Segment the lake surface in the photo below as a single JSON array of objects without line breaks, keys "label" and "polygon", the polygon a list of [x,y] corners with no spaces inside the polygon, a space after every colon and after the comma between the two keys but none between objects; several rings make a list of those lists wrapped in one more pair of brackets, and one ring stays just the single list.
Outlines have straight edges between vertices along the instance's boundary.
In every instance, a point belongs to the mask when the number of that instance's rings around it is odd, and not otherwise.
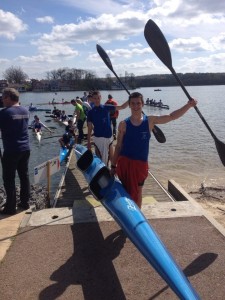
[{"label": "lake surface", "polygon": [[[153,134],[151,139],[150,146],[149,162],[151,171],[166,188],[168,179],[173,179],[180,184],[188,191],[198,188],[202,182],[208,186],[224,186],[225,182],[225,168],[222,164],[217,153],[213,139],[203,123],[194,109],[190,109],[185,116],[178,120],[159,126],[163,131],[167,139],[166,143],[161,144],[156,141]],[[221,141],[225,142],[225,103],[224,99],[225,91],[225,86],[196,86],[187,88],[192,97],[198,100],[198,107],[215,134]],[[153,88],[141,88],[137,90],[143,94],[145,98],[160,100],[165,104],[169,105],[171,109],[167,110],[144,106],[143,111],[148,115],[160,115],[167,114],[184,105],[188,101],[180,87],[162,87],[160,91],[156,92]],[[48,139],[44,139],[51,136],[47,131],[43,135],[43,140],[39,144],[30,130],[31,153],[30,166],[31,183],[33,180],[33,171],[34,167],[49,159],[53,158],[59,154],[59,148],[58,137]],[[74,91],[76,92],[40,93],[20,93],[20,100],[22,105],[27,106],[31,103],[34,105],[45,103],[41,108],[53,108],[53,106],[48,104],[53,98],[60,103],[62,99],[69,101],[77,96],[82,97],[84,91]],[[106,100],[109,93],[121,104],[128,99],[126,91],[101,91],[103,104]],[[63,134],[63,127],[59,126],[57,122],[53,120],[45,125],[56,127],[53,135],[56,136]],[[63,167],[60,172],[52,177],[52,189],[54,193],[63,170]],[[70,114],[74,113],[72,105],[57,105],[58,108],[63,109]],[[130,115],[130,111],[129,108],[119,112],[119,121]],[[47,120],[45,112],[37,112],[43,122]],[[31,113],[31,121],[35,113]]]}]

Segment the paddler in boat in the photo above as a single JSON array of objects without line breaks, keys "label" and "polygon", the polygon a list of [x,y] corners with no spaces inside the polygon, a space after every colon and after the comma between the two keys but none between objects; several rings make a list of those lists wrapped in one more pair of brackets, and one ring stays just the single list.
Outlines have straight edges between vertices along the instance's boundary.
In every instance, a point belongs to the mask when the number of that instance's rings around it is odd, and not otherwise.
[{"label": "paddler in boat", "polygon": [[52,111],[52,115],[56,115],[55,114],[57,110],[56,106],[55,105]]},{"label": "paddler in boat", "polygon": [[68,117],[65,112],[65,110],[62,110],[60,117],[60,121],[64,122],[65,121],[69,118]]},{"label": "paddler in boat", "polygon": [[72,133],[73,137],[74,137],[76,142],[77,142],[76,132],[76,128],[71,119],[69,119],[68,122],[68,124],[65,128],[65,132],[68,133],[68,132]]},{"label": "paddler in boat", "polygon": [[150,104],[150,100],[151,99],[147,98],[146,103],[146,105],[149,105]]},{"label": "paddler in boat", "polygon": [[142,114],[143,104],[144,106],[143,95],[137,92],[133,92],[129,97],[129,106],[131,110],[131,116],[120,122],[118,130],[117,142],[111,165],[111,175],[117,174],[125,188],[137,205],[141,208],[142,202],[142,189],[145,181],[148,175],[148,166],[149,144],[152,130],[154,125],[167,123],[183,116],[188,110],[196,105],[197,101],[193,99],[189,100],[184,106],[167,115],[157,116],[152,115],[148,116]]},{"label": "paddler in boat", "polygon": [[64,148],[70,149],[72,144],[74,143],[72,143],[73,135],[73,130],[71,127],[68,132],[64,133],[62,137],[58,140],[60,144],[61,147]]},{"label": "paddler in boat", "polygon": [[161,107],[163,106],[162,100],[160,99],[158,103],[158,106]]},{"label": "paddler in boat", "polygon": [[37,115],[34,116],[34,120],[31,124],[31,128],[32,127],[34,132],[40,132],[42,131],[42,127],[43,128],[47,129],[51,134],[52,132],[47,126],[42,123]]},{"label": "paddler in boat", "polygon": [[60,117],[62,113],[62,111],[57,109],[55,113],[55,118],[60,119]]},{"label": "paddler in boat", "polygon": [[61,113],[61,111],[55,107],[54,108],[52,111],[52,113],[53,117],[58,118],[60,117]]}]

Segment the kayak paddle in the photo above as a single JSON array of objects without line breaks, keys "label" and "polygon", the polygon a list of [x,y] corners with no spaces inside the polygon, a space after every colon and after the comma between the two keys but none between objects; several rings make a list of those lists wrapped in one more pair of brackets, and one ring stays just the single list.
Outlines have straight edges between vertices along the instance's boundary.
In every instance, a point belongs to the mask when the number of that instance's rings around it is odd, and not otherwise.
[{"label": "kayak paddle", "polygon": [[[172,61],[171,52],[168,43],[160,29],[153,20],[150,19],[145,25],[144,34],[146,40],[153,51],[164,64],[171,72],[172,73],[182,89],[189,100],[193,99],[192,98],[181,81],[177,74],[172,65]],[[218,154],[220,158],[223,165],[225,166],[225,144],[217,138],[212,130],[199,110],[197,106],[194,107],[194,108],[211,135],[214,140]]]},{"label": "kayak paddle", "polygon": [[[99,45],[98,44],[96,45],[97,51],[98,53],[106,65],[112,72],[120,83],[126,92],[130,95],[130,93],[126,87],[118,76],[114,70],[110,59],[108,55],[104,49]],[[156,140],[160,143],[165,143],[166,141],[165,135],[164,135],[162,131],[158,126],[154,125],[154,127],[152,131],[155,136]],[[143,111],[142,113],[144,114]]]}]

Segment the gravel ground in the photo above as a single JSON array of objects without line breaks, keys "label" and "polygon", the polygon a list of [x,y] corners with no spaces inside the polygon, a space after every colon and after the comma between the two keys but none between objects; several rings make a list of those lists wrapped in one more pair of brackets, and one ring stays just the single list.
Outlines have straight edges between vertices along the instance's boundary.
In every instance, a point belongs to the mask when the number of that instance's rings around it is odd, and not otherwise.
[{"label": "gravel ground", "polygon": [[[31,185],[31,193],[29,203],[30,205],[34,205],[35,209],[38,210],[43,209],[47,207],[47,190],[45,186],[41,185]],[[3,206],[5,202],[6,196],[5,192],[4,187],[1,186],[0,189],[0,207],[2,207]],[[19,196],[20,192],[20,188],[18,185],[16,188],[16,193],[17,203],[21,202],[20,201],[20,197]]]}]

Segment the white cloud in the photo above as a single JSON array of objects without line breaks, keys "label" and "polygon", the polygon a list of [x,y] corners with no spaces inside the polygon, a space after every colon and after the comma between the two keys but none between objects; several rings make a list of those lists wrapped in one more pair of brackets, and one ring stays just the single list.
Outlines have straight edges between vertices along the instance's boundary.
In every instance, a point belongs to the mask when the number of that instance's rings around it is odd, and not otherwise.
[{"label": "white cloud", "polygon": [[13,14],[14,13],[4,11],[0,9],[0,36],[6,37],[6,38],[10,40],[14,40],[18,34],[19,34],[24,31],[28,28],[26,24],[23,23],[23,21]]},{"label": "white cloud", "polygon": [[77,24],[73,23],[61,25],[54,26],[50,34],[44,34],[39,41],[44,42],[61,41],[73,43],[85,43],[91,41],[103,41],[108,42],[114,40],[122,40],[126,39],[130,36],[140,33],[143,29],[144,25],[146,21],[146,15],[140,12],[128,11],[127,12],[119,14],[115,16],[111,14],[103,14],[97,18],[89,18],[86,20],[80,20]]},{"label": "white cloud", "polygon": [[213,45],[209,42],[205,40],[200,37],[192,37],[188,39],[185,39],[180,38],[173,40],[170,44],[171,49],[176,49],[176,50],[184,53],[187,52],[192,52],[209,51],[213,51],[214,49]]},{"label": "white cloud", "polygon": [[[65,11],[63,6],[71,6],[71,10],[76,9],[75,17],[77,21],[53,26],[50,32],[38,33],[32,28],[32,37],[37,39],[31,42],[32,50],[26,45],[27,50],[26,54],[20,51],[14,61],[19,60],[23,66],[31,69],[34,65],[36,69],[52,67],[68,66],[74,57],[78,57],[75,65],[85,69],[88,61],[88,68],[93,67],[93,70],[106,69],[95,49],[95,43],[107,43],[107,52],[115,65],[123,72],[124,68],[129,72],[140,74],[157,73],[164,73],[168,71],[151,51],[144,39],[143,32],[147,20],[151,18],[159,25],[173,51],[173,63],[182,72],[200,72],[211,68],[212,72],[222,69],[224,58],[223,54],[225,47],[225,14],[225,2],[218,0],[204,0],[149,0],[105,0],[101,2],[93,0],[82,1],[66,0],[58,0],[62,5],[62,15]],[[0,10],[0,35],[13,39],[21,32],[28,27],[13,14],[9,12],[13,22],[6,13]],[[35,21],[54,23],[53,17],[45,16]],[[7,25],[1,26],[4,19],[8,20]],[[67,18],[65,13],[65,23]],[[144,59],[149,55],[149,59]],[[29,57],[27,53],[31,53]]]},{"label": "white cloud", "polygon": [[225,59],[225,53],[220,53],[216,54],[213,54],[208,56],[202,57],[201,56],[194,58],[188,58],[186,57],[182,59],[179,63],[179,65],[176,69],[176,71],[184,73],[191,72],[200,72],[204,73],[209,72],[220,72],[224,72],[224,65],[223,63]]},{"label": "white cloud", "polygon": [[[145,60],[137,62],[131,62],[118,64],[114,64],[113,67],[117,74],[120,76],[119,74],[124,74],[125,71],[128,71],[129,73],[133,73],[136,75],[134,76],[149,74],[167,74],[170,72],[162,65],[158,64],[158,61],[149,59],[145,59]],[[110,72],[103,64],[98,68],[97,73],[97,74],[100,78],[101,76],[103,77]],[[90,68],[96,71],[96,67],[92,66],[94,67]]]},{"label": "white cloud", "polygon": [[[152,52],[150,48],[145,48],[139,49],[135,48],[130,50],[128,49],[122,49],[108,50],[106,51],[110,58],[124,58],[129,59],[133,57],[138,55],[139,56],[144,54],[148,54]],[[89,55],[88,60],[93,61],[100,61],[101,59],[97,52]]]},{"label": "white cloud", "polygon": [[[11,61],[8,59],[0,58],[0,64],[10,63],[9,62]],[[1,66],[2,68],[2,65]]]},{"label": "white cloud", "polygon": [[30,63],[31,62],[47,62],[51,63],[56,62],[61,62],[63,58],[64,59],[69,59],[78,56],[78,51],[74,50],[68,46],[61,44],[52,44],[51,46],[49,45],[43,45],[38,48],[39,52],[39,54],[38,55],[30,56],[19,56],[18,60],[22,62]]},{"label": "white cloud", "polygon": [[140,43],[130,43],[128,46],[131,48],[138,48],[142,47],[142,44]]},{"label": "white cloud", "polygon": [[129,0],[124,0],[120,1],[110,0],[99,1],[93,0],[77,1],[71,0],[59,0],[63,5],[67,5],[73,7],[91,15],[98,15],[106,13],[112,13],[116,14],[121,12],[121,10],[127,10],[129,6],[131,1]]},{"label": "white cloud", "polygon": [[50,16],[43,16],[45,17],[40,17],[36,18],[36,21],[39,23],[44,23],[53,24],[54,22],[54,18]]}]

